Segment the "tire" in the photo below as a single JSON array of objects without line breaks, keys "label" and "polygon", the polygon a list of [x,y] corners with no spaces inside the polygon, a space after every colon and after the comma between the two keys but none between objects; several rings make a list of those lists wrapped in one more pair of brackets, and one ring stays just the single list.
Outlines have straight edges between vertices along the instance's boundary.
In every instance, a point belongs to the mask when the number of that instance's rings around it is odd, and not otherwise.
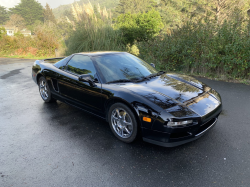
[{"label": "tire", "polygon": [[39,85],[38,83],[39,89],[39,91],[40,95],[44,101],[44,102],[49,103],[57,101],[53,98],[52,97],[51,92],[49,88],[48,84],[45,78],[44,77],[40,77],[39,80]]},{"label": "tire", "polygon": [[108,115],[108,119],[111,130],[116,137],[123,142],[127,143],[131,143],[132,142],[136,139],[138,130],[138,126],[137,121],[134,114],[129,107],[128,108],[125,104],[119,103],[115,103],[110,107]]}]

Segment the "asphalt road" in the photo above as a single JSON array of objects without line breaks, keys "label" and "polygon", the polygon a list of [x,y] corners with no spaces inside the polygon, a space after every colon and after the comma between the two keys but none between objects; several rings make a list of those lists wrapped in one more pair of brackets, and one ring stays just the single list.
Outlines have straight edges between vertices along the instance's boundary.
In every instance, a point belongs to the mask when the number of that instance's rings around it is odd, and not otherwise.
[{"label": "asphalt road", "polygon": [[216,81],[200,78],[199,79],[217,90],[222,96],[224,107],[223,112],[216,126],[201,138],[193,142],[174,148],[164,148],[138,140],[131,144],[125,144],[116,139],[112,134],[107,123],[96,117],[60,102],[49,104],[44,103],[40,97],[37,87],[31,77],[31,67],[34,60],[5,59],[0,57],[0,187],[17,186],[44,187],[56,186],[60,187],[77,186],[172,186],[197,186],[201,187],[212,186],[224,186],[229,187],[250,186],[250,86],[239,84]]}]

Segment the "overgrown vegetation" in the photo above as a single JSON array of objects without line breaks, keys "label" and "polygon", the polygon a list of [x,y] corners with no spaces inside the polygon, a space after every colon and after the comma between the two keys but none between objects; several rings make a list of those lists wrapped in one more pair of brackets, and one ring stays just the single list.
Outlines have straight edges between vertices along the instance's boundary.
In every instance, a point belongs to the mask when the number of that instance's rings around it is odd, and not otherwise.
[{"label": "overgrown vegetation", "polygon": [[126,50],[125,44],[121,43],[122,37],[121,32],[116,30],[113,30],[113,28],[109,26],[95,26],[87,27],[83,25],[78,25],[74,33],[73,31],[68,40],[66,40],[67,49],[66,54],[68,55],[74,53],[81,52],[86,51],[84,52],[91,51],[104,51],[102,50],[111,51],[122,51]]},{"label": "overgrown vegetation", "polygon": [[250,79],[250,50],[249,23],[242,24],[244,23],[225,22],[220,26],[216,27],[212,21],[208,21],[208,22],[196,24],[188,22],[180,29],[174,30],[171,35],[164,35],[164,37],[159,37],[149,42],[141,42],[137,44],[140,50],[140,57],[147,61],[157,64],[158,68],[170,71],[180,71],[187,72],[209,76],[217,76],[217,78],[231,79],[238,79],[236,78],[246,79]]},{"label": "overgrown vegetation", "polygon": [[[64,43],[64,34],[69,31],[73,27],[65,22],[56,22],[55,18],[48,4],[47,3],[44,9],[41,4],[34,0],[21,0],[21,3],[12,8],[8,11],[4,8],[0,7],[0,17],[6,17],[6,14],[10,16],[4,21],[5,27],[15,29],[10,32],[15,32],[14,36],[9,36],[4,28],[0,26],[0,55],[9,57],[13,56],[17,56],[22,57],[27,56],[30,58],[36,57],[40,57],[55,56],[55,50],[64,51],[65,44]],[[27,28],[31,30],[32,35],[24,36],[23,32],[27,32]]]},{"label": "overgrown vegetation", "polygon": [[[93,5],[85,0],[73,3],[70,10],[66,8],[60,11],[61,18],[56,19],[48,4],[43,11],[43,20],[36,18],[31,25],[23,15],[18,13],[17,7],[24,7],[19,5],[8,12],[4,7],[0,7],[0,17],[4,17],[5,23],[19,23],[21,26],[24,19],[25,25],[31,28],[34,35],[31,37],[24,37],[17,33],[15,37],[9,37],[1,30],[0,41],[1,53],[10,54],[14,55],[20,52],[30,53],[36,51],[35,56],[53,55],[56,48],[65,49],[65,55],[83,51],[113,50],[118,51],[127,51],[136,55],[150,63],[155,63],[158,69],[162,70],[184,72],[188,74],[197,74],[224,79],[242,79],[246,80],[250,79],[250,18],[250,0],[157,0],[120,0],[113,3],[109,0],[95,0]],[[26,3],[33,0],[22,0],[21,3]],[[107,5],[108,9],[104,6]],[[18,14],[19,16],[12,15]]]},{"label": "overgrown vegetation", "polygon": [[111,12],[108,12],[105,7],[103,9],[98,6],[96,12],[93,6],[89,3],[87,4],[83,4],[83,6],[77,5],[79,4],[72,5],[72,15],[74,16],[74,20],[69,21],[73,26],[74,24],[74,29],[71,33],[66,41],[67,49],[65,54],[70,54],[78,52],[87,51],[107,50],[108,51],[112,50],[123,51],[126,49],[124,44],[122,42],[122,33],[118,30],[114,30],[111,26]]},{"label": "overgrown vegetation", "polygon": [[136,41],[138,42],[143,41],[147,41],[151,40],[156,36],[158,35],[160,31],[164,26],[162,22],[161,17],[158,11],[152,10],[151,10],[146,13],[131,14],[131,13],[122,14],[118,16],[116,21],[115,28],[120,30],[123,34],[123,41],[127,44],[132,44]]},{"label": "overgrown vegetation", "polygon": [[[119,4],[119,0],[90,0],[92,1],[86,0],[81,0],[80,1],[76,1],[72,4],[75,5],[77,2],[77,4],[82,5],[84,2],[84,4],[88,4],[90,1],[92,4],[94,9],[98,9],[97,8],[98,3],[101,8],[107,7],[105,8],[113,11],[118,4]],[[65,16],[66,16],[70,17],[71,11],[71,4],[67,4],[65,5],[61,5],[53,10],[53,12],[56,18],[60,19],[60,17]]]},{"label": "overgrown vegetation", "polygon": [[55,49],[58,49],[61,45],[59,36],[57,34],[53,28],[54,26],[51,24],[45,24],[41,26],[37,26],[34,30],[36,37],[29,36],[25,36],[19,32],[15,33],[16,34],[12,37],[5,34],[5,29],[0,29],[2,31],[0,39],[1,39],[0,45],[1,51],[0,50],[0,55],[14,56],[17,55],[22,56],[26,55],[33,56],[54,56],[55,54]]}]

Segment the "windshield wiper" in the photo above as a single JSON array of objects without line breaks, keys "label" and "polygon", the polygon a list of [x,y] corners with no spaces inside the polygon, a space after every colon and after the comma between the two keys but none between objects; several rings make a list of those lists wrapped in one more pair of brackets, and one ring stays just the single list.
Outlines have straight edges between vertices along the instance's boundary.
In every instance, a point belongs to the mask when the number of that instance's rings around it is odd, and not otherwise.
[{"label": "windshield wiper", "polygon": [[150,78],[161,75],[165,73],[164,71],[160,71],[157,73],[151,74],[145,77],[146,78]]},{"label": "windshield wiper", "polygon": [[159,76],[165,73],[164,71],[160,71],[157,73],[151,74],[147,76],[143,77],[140,79],[136,80],[136,82],[141,82],[145,80],[150,80],[150,78],[154,77]]},{"label": "windshield wiper", "polygon": [[141,82],[145,80],[150,80],[150,79],[147,75],[146,77],[142,77],[139,79],[135,80],[135,82]]},{"label": "windshield wiper", "polygon": [[114,83],[129,82],[141,82],[145,80],[150,80],[150,78],[161,75],[165,73],[164,71],[160,71],[157,73],[151,74],[147,76],[139,78],[133,78],[129,80],[130,79],[120,79],[108,82],[105,84]]},{"label": "windshield wiper", "polygon": [[106,84],[113,83],[127,82],[133,82],[131,80],[125,79],[119,79],[117,80],[111,81],[106,83]]},{"label": "windshield wiper", "polygon": [[167,72],[163,71],[159,71],[157,74],[157,76],[161,75]]}]

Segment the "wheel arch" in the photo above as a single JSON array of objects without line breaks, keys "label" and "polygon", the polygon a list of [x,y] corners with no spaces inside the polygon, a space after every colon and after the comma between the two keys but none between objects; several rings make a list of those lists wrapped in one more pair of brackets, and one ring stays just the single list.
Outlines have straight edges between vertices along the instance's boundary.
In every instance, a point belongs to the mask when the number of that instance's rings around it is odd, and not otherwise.
[{"label": "wheel arch", "polygon": [[105,116],[107,123],[108,121],[108,116],[109,110],[112,105],[116,103],[120,103],[124,104],[131,109],[131,110],[135,116],[138,126],[139,127],[141,128],[141,122],[139,116],[139,115],[133,105],[128,102],[120,98],[113,98],[109,100],[108,100],[106,104],[106,116]]},{"label": "wheel arch", "polygon": [[44,75],[40,72],[39,72],[36,77],[37,84],[39,84],[39,80],[41,76],[42,77]]}]

